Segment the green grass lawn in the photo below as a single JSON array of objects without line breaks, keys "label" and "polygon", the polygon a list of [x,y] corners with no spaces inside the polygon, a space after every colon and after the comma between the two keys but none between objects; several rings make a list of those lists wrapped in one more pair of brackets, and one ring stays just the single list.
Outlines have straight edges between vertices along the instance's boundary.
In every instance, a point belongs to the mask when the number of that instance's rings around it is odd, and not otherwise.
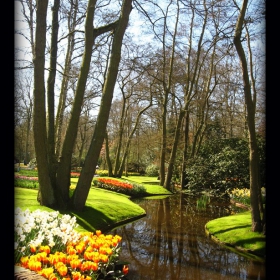
[{"label": "green grass lawn", "polygon": [[[111,229],[114,225],[128,222],[133,219],[139,218],[146,214],[144,209],[131,201],[128,196],[122,194],[114,193],[113,192],[91,187],[84,210],[80,212],[65,211],[59,213],[64,214],[68,214],[76,216],[78,225],[77,231],[94,231],[98,229],[105,231]],[[28,208],[32,211],[38,209],[45,211],[54,211],[46,206],[40,206],[37,200],[37,190],[20,188],[15,188],[15,207],[19,207],[23,210]]]},{"label": "green grass lawn", "polygon": [[[77,222],[80,226],[75,230],[80,231],[88,231],[93,232],[98,229],[105,232],[115,227],[132,221],[146,215],[145,211],[138,205],[132,202],[127,195],[117,193],[92,186],[90,190],[84,210],[85,211],[77,212],[70,211],[60,212],[60,214],[68,214],[76,216]],[[265,255],[266,239],[264,235],[260,233],[253,233],[251,230],[251,215],[249,211],[216,219],[208,222],[205,226],[206,231],[214,240],[232,248],[236,248],[239,252],[243,252],[250,257],[263,259]],[[150,199],[157,198],[155,199],[163,198],[171,194],[168,190],[158,185],[159,182],[156,177],[136,176],[131,176],[127,177],[123,176],[121,180],[144,185],[148,194]],[[53,211],[51,208],[40,206],[37,200],[37,190],[15,187],[15,207],[19,207],[24,210],[28,208],[32,211],[38,209],[45,211]],[[71,178],[71,187],[74,188],[79,178]]]},{"label": "green grass lawn", "polygon": [[[68,214],[76,216],[77,222],[79,224],[78,231],[94,231],[98,229],[105,231],[109,230],[116,226],[126,223],[139,218],[146,214],[144,210],[139,206],[131,201],[129,196],[123,194],[117,193],[92,186],[89,193],[84,210],[80,212],[75,212],[71,211],[59,212],[62,214]],[[37,200],[37,189],[31,189],[21,188],[15,187],[15,207],[19,207],[24,210],[24,209],[28,208],[32,211],[38,209],[49,211],[54,211],[46,206],[40,206]],[[172,193],[161,186],[151,184],[145,184],[145,187],[150,198],[164,198]],[[156,178],[134,176],[134,177],[129,178],[131,182],[142,184],[143,180],[155,182]],[[71,178],[71,188],[75,188],[78,178]],[[119,180],[128,181],[127,176]]]},{"label": "green grass lawn", "polygon": [[172,194],[171,192],[159,185],[159,181],[157,178],[157,177],[137,176],[131,176],[125,177],[127,176],[122,176],[121,180],[128,181],[133,183],[142,184],[146,189],[148,195],[168,195]]},{"label": "green grass lawn", "polygon": [[249,210],[244,212],[232,215],[215,219],[208,222],[205,226],[206,231],[214,240],[232,248],[238,249],[241,252],[243,252],[250,256],[259,260],[258,255],[262,260],[266,254],[266,237],[261,233],[256,232],[252,232],[251,227],[251,215]]}]

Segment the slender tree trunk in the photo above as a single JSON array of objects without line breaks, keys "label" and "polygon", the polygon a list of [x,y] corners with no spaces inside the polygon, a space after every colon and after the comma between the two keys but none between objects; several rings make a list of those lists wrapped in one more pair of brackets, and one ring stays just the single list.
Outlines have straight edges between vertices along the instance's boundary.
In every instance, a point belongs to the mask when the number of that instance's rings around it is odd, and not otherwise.
[{"label": "slender tree trunk", "polygon": [[[54,4],[52,8],[52,30],[51,39],[50,62],[50,67],[49,76],[47,82],[47,89],[48,111],[48,117],[47,121],[48,125],[47,128],[48,136],[48,159],[50,174],[50,179],[52,183],[53,188],[55,192],[55,196],[60,195],[56,190],[56,169],[57,163],[55,155],[55,131],[54,126],[55,120],[55,111],[54,113],[55,105],[55,83],[56,73],[57,53],[58,47],[57,47],[59,24],[59,16],[58,16],[60,5],[60,0],[54,0]],[[56,199],[59,200],[58,196]]]},{"label": "slender tree trunk", "polygon": [[[159,184],[162,186],[164,185],[165,175],[166,148],[167,144],[166,143],[167,134],[166,123],[166,116],[167,112],[166,107],[166,101],[164,101],[161,118],[162,122],[161,137],[161,142],[160,161],[160,165],[159,174],[160,180]],[[167,100],[167,97],[163,99]]]},{"label": "slender tree trunk", "polygon": [[106,159],[108,171],[108,176],[111,177],[113,176],[113,171],[111,170],[113,170],[111,161],[110,156],[109,143],[108,138],[108,134],[106,130],[105,137],[105,147]]},{"label": "slender tree trunk", "polygon": [[[176,20],[175,21],[174,33],[172,36],[172,45],[171,56],[169,66],[170,71],[169,69],[167,84],[165,81],[166,62],[165,43],[165,35],[166,37],[165,31],[164,29],[163,39],[163,50],[164,56],[163,61],[164,59],[163,72],[163,81],[164,95],[164,99],[162,111],[162,145],[160,161],[160,185],[169,188],[168,184],[166,184],[165,179],[170,177],[170,174],[165,175],[166,148],[167,146],[167,131],[166,127],[167,123],[166,121],[167,111],[167,105],[171,87],[172,83],[174,64],[175,47],[176,43],[177,30],[179,19],[179,5],[177,0]],[[173,166],[172,169],[168,168],[168,172],[173,172]],[[165,18],[165,21],[164,28],[165,30],[166,29],[166,25],[167,23]]]},{"label": "slender tree trunk", "polygon": [[58,107],[57,111],[55,127],[55,133],[56,139],[55,148],[56,160],[59,160],[59,156],[61,151],[62,137],[62,129],[64,117],[64,113],[67,95],[68,84],[71,66],[71,61],[74,50],[75,42],[75,33],[77,12],[78,0],[75,0],[75,3],[71,2],[70,13],[71,15],[68,16],[68,20],[69,32],[66,55],[65,63],[61,85]]},{"label": "slender tree trunk", "polygon": [[249,142],[250,156],[249,160],[250,180],[250,188],[251,208],[252,230],[254,232],[262,232],[262,227],[261,218],[259,206],[259,190],[260,186],[259,175],[259,158],[258,147],[256,138],[255,125],[255,100],[252,100],[251,91],[250,79],[249,79],[247,63],[245,53],[241,41],[242,27],[244,23],[244,19],[248,3],[248,0],[243,0],[243,2],[237,22],[235,31],[234,42],[235,47],[237,51],[239,57],[242,70],[243,78],[245,101],[247,112],[247,121],[249,133]]},{"label": "slender tree trunk", "polygon": [[184,144],[183,155],[181,171],[181,188],[184,188],[187,183],[186,172],[186,168],[187,164],[188,154],[187,150],[189,142],[188,139],[189,141],[189,110],[187,110],[186,113],[185,117],[184,132]]},{"label": "slender tree trunk", "polygon": [[78,152],[78,162],[79,166],[82,166],[82,158],[85,146],[87,142],[87,131],[88,117],[84,124],[82,124],[80,130],[79,129],[80,133],[80,138],[81,144],[78,148],[77,146]]},{"label": "slender tree trunk", "polygon": [[89,73],[92,51],[92,49],[94,42],[93,23],[96,0],[89,0],[88,5],[85,26],[85,48],[81,67],[76,90],[74,101],[69,122],[66,133],[65,140],[64,140],[59,164],[58,165],[56,183],[60,191],[62,200],[58,203],[62,209],[66,209],[68,205],[69,199],[70,174],[71,172],[71,162],[72,154],[77,134],[79,119],[82,107],[86,85],[88,73]]},{"label": "slender tree trunk", "polygon": [[132,9],[132,0],[123,0],[122,9],[118,24],[115,30],[109,67],[103,91],[100,108],[90,147],[86,157],[84,166],[82,169],[81,174],[72,198],[72,204],[75,210],[79,211],[83,210],[91,185],[92,180],[95,173],[97,163],[104,139],[106,132],[106,128],[109,116],[113,94],[118,72],[118,69],[121,57],[122,40],[129,21],[129,16]]},{"label": "slender tree trunk", "polygon": [[123,91],[123,98],[122,109],[121,113],[120,124],[118,132],[118,140],[116,152],[115,161],[114,171],[114,175],[117,176],[118,170],[120,166],[120,156],[123,142],[124,126],[125,121],[127,114],[126,102],[127,100],[125,97]]},{"label": "slender tree trunk", "polygon": [[173,171],[175,163],[177,149],[179,142],[182,124],[183,119],[185,114],[185,110],[181,110],[179,114],[174,137],[173,144],[168,167],[164,184],[164,187],[170,191],[174,191],[171,188],[171,181],[173,173]]},{"label": "slender tree trunk", "polygon": [[46,36],[46,23],[48,0],[41,0],[37,2],[37,10],[36,15],[37,21],[35,35],[35,44],[34,67],[34,111],[33,120],[34,142],[38,171],[38,178],[39,184],[38,199],[41,205],[53,207],[55,203],[55,198],[49,175],[49,167],[48,162],[47,143],[46,120],[45,88],[44,72],[45,70],[45,58]]},{"label": "slender tree trunk", "polygon": [[195,12],[194,8],[191,9],[192,13],[191,21],[191,25],[189,39],[190,44],[188,54],[187,62],[186,66],[186,70],[187,76],[186,74],[185,93],[185,104],[184,109],[186,113],[185,120],[184,142],[184,146],[181,179],[181,187],[185,186],[187,180],[186,175],[185,169],[186,169],[188,142],[189,130],[189,113],[190,115],[189,109],[191,100],[193,99],[196,93],[193,93],[194,86],[198,78],[200,73],[199,68],[199,64],[203,39],[207,22],[208,14],[205,1],[204,2],[205,16],[204,16],[202,28],[196,52],[196,57],[194,61],[195,66],[193,72],[192,69],[191,60],[189,58],[194,50],[192,44],[192,40],[194,29]]},{"label": "slender tree trunk", "polygon": [[128,137],[128,139],[125,146],[123,153],[123,156],[120,164],[119,169],[116,175],[120,178],[122,176],[125,165],[126,160],[129,153],[129,149],[132,138],[135,132],[138,127],[141,115],[149,108],[152,106],[152,102],[150,102],[150,104],[141,110],[140,111],[137,116],[134,126]]},{"label": "slender tree trunk", "polygon": [[30,108],[30,114],[28,109],[27,121],[26,136],[25,156],[25,163],[28,163],[30,160],[29,148],[30,134],[31,127],[32,113],[32,108]]}]

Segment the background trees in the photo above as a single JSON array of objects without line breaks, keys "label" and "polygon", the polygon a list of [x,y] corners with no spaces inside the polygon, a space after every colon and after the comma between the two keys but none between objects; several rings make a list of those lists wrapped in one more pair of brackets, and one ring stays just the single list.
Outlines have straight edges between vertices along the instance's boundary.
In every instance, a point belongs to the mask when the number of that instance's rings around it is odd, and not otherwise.
[{"label": "background trees", "polygon": [[[249,111],[244,94],[243,75],[238,56],[233,46],[240,4],[233,1],[183,1],[177,0],[159,1],[123,1],[122,7],[118,1],[49,1],[46,10],[46,25],[44,34],[37,33],[41,22],[37,20],[40,1],[16,1],[16,19],[22,22],[16,25],[16,43],[15,132],[15,153],[21,161],[36,157],[39,169],[44,170],[45,183],[41,182],[42,188],[50,179],[50,193],[54,190],[54,200],[59,207],[74,207],[82,209],[97,164],[109,170],[109,175],[120,176],[129,170],[143,171],[157,167],[161,185],[171,189],[175,183],[183,188],[194,186],[191,168],[200,165],[204,170],[209,163],[213,166],[221,159],[218,153],[238,158],[241,146],[232,149],[230,138],[237,143],[246,141],[250,132],[248,124]],[[264,138],[264,99],[265,93],[263,67],[263,52],[261,39],[263,35],[263,12],[262,1],[248,5],[241,42],[248,58],[250,86],[255,96],[255,124],[256,134]],[[68,194],[72,158],[77,158],[77,164],[83,167],[77,188],[71,201]],[[240,177],[239,171],[224,162],[224,171],[211,177],[213,182],[219,178],[219,182],[229,175],[225,170],[231,168],[233,177]],[[46,45],[38,47],[39,41],[35,39],[35,35],[46,39]],[[45,59],[45,63],[38,61],[37,50]],[[40,64],[40,83],[37,70]],[[211,153],[212,159],[205,162]],[[242,178],[248,180],[243,171]],[[45,102],[45,90],[48,96]],[[38,111],[38,101],[41,105]]]}]

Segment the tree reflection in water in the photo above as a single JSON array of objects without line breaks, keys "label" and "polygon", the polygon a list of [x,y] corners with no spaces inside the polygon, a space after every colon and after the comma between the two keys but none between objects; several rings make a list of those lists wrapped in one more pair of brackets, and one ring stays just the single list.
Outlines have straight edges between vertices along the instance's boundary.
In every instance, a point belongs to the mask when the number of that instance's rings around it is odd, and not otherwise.
[{"label": "tree reflection in water", "polygon": [[173,280],[185,279],[199,280],[244,279],[242,280],[252,279],[265,280],[265,263],[251,260],[217,244],[207,237],[205,233],[204,227],[207,222],[213,219],[229,215],[232,210],[232,205],[225,201],[211,198],[204,211],[197,209],[197,198],[188,196],[183,194],[178,194],[162,199],[147,199],[135,200],[147,213],[146,217],[111,231],[114,234],[119,234],[123,238],[121,246],[122,246],[121,259],[130,262],[128,277],[131,280],[145,279],[154,280],[164,279]]}]

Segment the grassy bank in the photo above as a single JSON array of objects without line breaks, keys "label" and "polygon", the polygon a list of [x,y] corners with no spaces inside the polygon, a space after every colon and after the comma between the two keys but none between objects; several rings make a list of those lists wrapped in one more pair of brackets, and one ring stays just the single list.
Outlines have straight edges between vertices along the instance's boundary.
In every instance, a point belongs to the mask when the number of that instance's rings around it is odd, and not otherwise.
[{"label": "grassy bank", "polygon": [[[88,231],[93,232],[98,229],[104,232],[108,231],[115,227],[145,216],[145,211],[139,206],[131,201],[128,195],[118,193],[94,187],[91,187],[84,211],[80,212],[66,211],[60,214],[69,214],[76,217],[79,225],[77,231]],[[251,219],[250,210],[242,213],[216,219],[209,222],[205,225],[206,233],[216,242],[218,242],[251,258],[256,258],[262,261],[265,257],[266,240],[264,235],[260,233],[253,233],[251,230]],[[36,209],[47,211],[54,211],[51,209],[40,205],[37,201],[37,190],[16,187],[14,192],[15,196],[15,207],[19,207],[24,210],[28,208],[32,211]],[[127,177],[123,176],[122,180],[144,185],[150,198],[154,195],[158,198],[162,198],[172,194],[164,188],[158,185],[158,181],[156,177],[134,176]],[[74,188],[77,182],[78,178],[71,178],[71,186]]]},{"label": "grassy bank", "polygon": [[[111,229],[116,224],[125,223],[143,216],[147,213],[139,206],[131,201],[128,196],[92,187],[90,190],[84,211],[79,212],[69,211],[59,212],[62,214],[67,214],[76,216],[78,225],[77,231],[92,231],[99,230],[106,231]],[[23,210],[28,208],[32,211],[38,209],[45,211],[53,211],[52,209],[39,205],[37,201],[37,190],[21,188],[15,188],[15,207],[19,207]]]},{"label": "grassy bank", "polygon": [[243,254],[248,257],[257,260],[264,261],[266,254],[266,237],[261,233],[251,231],[251,215],[249,210],[244,212],[232,215],[215,219],[216,220],[209,221],[205,226],[206,233],[215,241],[227,247],[232,250],[238,250],[239,253]]}]

